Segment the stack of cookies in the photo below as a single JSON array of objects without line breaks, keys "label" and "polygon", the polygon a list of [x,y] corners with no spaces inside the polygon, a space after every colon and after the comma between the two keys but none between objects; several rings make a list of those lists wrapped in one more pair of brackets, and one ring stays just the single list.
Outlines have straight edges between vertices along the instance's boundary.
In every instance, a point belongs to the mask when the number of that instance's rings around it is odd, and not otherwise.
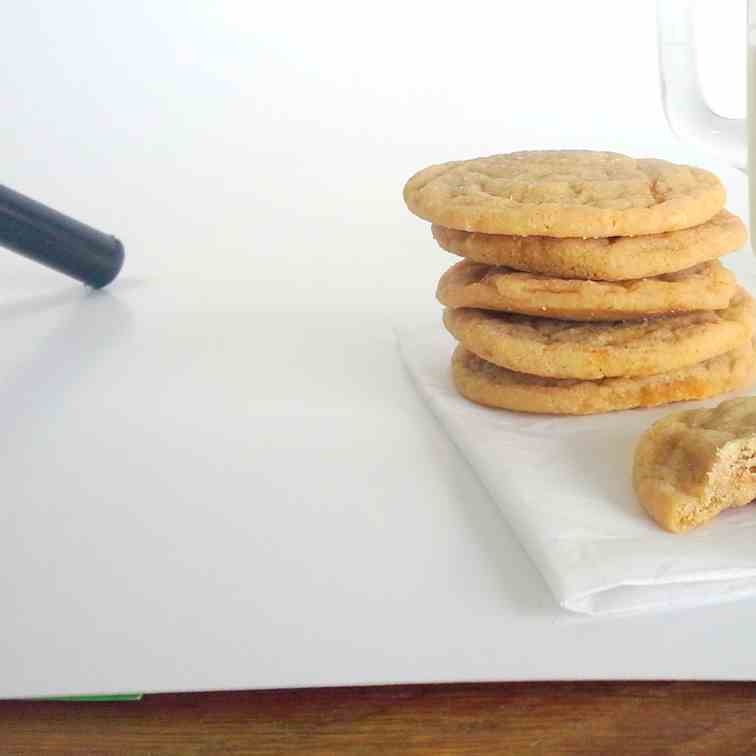
[{"label": "stack of cookies", "polygon": [[456,390],[478,404],[521,411],[561,414],[588,414],[709,397],[741,387],[753,379],[752,300],[717,259],[745,243],[747,233],[741,220],[724,209],[725,191],[718,178],[705,170],[654,159],[634,159],[617,153],[584,151],[527,151],[432,166],[411,177],[403,193],[410,211],[433,223],[433,236],[442,248],[464,258],[443,275],[436,296],[445,305],[444,324],[459,343],[451,362]]}]

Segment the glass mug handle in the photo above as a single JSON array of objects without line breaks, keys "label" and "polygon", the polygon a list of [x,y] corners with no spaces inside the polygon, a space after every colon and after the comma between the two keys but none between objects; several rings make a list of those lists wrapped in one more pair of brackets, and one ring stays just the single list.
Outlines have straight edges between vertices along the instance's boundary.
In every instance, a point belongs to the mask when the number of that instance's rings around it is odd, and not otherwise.
[{"label": "glass mug handle", "polygon": [[[658,43],[663,105],[669,125],[677,136],[718,154],[742,171],[747,169],[747,149],[746,120],[725,118],[714,113],[708,106],[701,91],[693,29],[693,15],[695,0],[657,0]],[[749,0],[749,33],[751,20],[756,21],[756,0]]]}]

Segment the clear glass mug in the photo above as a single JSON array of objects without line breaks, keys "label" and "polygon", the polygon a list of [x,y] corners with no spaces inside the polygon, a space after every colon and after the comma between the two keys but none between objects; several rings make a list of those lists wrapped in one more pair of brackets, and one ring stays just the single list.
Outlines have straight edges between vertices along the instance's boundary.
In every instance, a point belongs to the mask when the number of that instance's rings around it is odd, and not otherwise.
[{"label": "clear glass mug", "polygon": [[740,43],[747,45],[747,117],[743,119],[722,117],[713,112],[707,104],[701,90],[694,35],[694,17],[696,0],[657,0],[659,59],[664,109],[668,122],[677,136],[717,154],[749,175],[749,211],[751,231],[751,247],[756,253],[756,0],[747,0],[747,21],[745,38]]},{"label": "clear glass mug", "polygon": [[[680,138],[694,143],[719,155],[738,168],[750,173],[750,195],[756,200],[756,163],[750,162],[756,160],[756,49],[756,0],[748,0],[747,33],[741,43],[748,45],[748,119],[725,118],[714,113],[707,104],[701,90],[694,36],[694,11],[697,0],[657,0],[660,68],[664,109],[671,128]],[[753,228],[756,220],[754,202],[751,201],[751,222]]]}]

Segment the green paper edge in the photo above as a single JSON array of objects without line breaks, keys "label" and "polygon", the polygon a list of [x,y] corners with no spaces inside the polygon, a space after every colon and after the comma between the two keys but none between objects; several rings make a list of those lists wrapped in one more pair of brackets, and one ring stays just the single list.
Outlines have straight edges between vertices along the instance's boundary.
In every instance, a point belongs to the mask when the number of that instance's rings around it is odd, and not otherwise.
[{"label": "green paper edge", "polygon": [[91,696],[63,696],[38,699],[36,700],[57,701],[86,702],[102,702],[125,701],[140,701],[143,697],[143,693],[129,693],[127,694],[115,694]]}]

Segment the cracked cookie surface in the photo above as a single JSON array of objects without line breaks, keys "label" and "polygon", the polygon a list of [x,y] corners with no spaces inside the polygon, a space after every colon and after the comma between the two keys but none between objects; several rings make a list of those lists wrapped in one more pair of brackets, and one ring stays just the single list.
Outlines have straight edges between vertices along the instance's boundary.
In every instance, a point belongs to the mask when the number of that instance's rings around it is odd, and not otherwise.
[{"label": "cracked cookie surface", "polygon": [[525,237],[464,232],[434,225],[432,231],[435,240],[444,250],[471,260],[491,265],[501,265],[528,272],[547,274],[559,277],[599,280],[629,280],[682,270],[699,263],[715,259],[735,250],[746,242],[747,234],[744,224],[738,217],[723,209],[708,221],[689,229],[634,237],[618,237],[593,239],[571,238],[558,239],[542,236]]},{"label": "cracked cookie surface", "polygon": [[722,402],[718,407],[674,413],[656,422],[639,439],[634,458],[633,481],[636,494],[649,515],[666,529],[673,532],[682,532],[710,520],[725,509],[746,505],[756,497],[756,397],[745,397]]},{"label": "cracked cookie surface", "polygon": [[444,323],[451,334],[466,348],[489,362],[519,372],[554,378],[601,379],[607,377],[653,375],[700,362],[733,349],[752,338],[752,299],[740,288],[729,306],[721,311],[704,311],[615,323],[582,323],[466,308],[444,310]]},{"label": "cracked cookie surface", "polygon": [[436,296],[443,305],[454,308],[464,307],[503,311],[550,318],[579,321],[611,321],[637,319],[679,312],[723,309],[728,306],[737,289],[734,275],[716,261],[700,264],[684,271],[638,280],[611,282],[559,278],[523,272],[504,267],[495,267],[469,261],[462,261],[451,268],[440,278]]},{"label": "cracked cookie surface", "polygon": [[450,229],[517,236],[582,237],[605,237],[653,234],[692,227],[707,221],[724,207],[725,191],[718,177],[702,169],[654,159],[636,159],[617,153],[580,150],[554,150],[550,151],[525,151],[434,165],[415,174],[404,187],[404,199],[409,209],[420,217]]},{"label": "cracked cookie surface", "polygon": [[619,377],[594,381],[545,378],[512,371],[487,362],[460,345],[456,348],[452,360],[452,378],[456,388],[462,396],[478,404],[490,407],[533,413],[572,415],[583,415],[623,410],[638,407],[651,407],[674,402],[706,398],[742,387],[753,380],[754,351],[750,341],[736,349],[700,363],[673,371],[645,377],[629,378]]}]

